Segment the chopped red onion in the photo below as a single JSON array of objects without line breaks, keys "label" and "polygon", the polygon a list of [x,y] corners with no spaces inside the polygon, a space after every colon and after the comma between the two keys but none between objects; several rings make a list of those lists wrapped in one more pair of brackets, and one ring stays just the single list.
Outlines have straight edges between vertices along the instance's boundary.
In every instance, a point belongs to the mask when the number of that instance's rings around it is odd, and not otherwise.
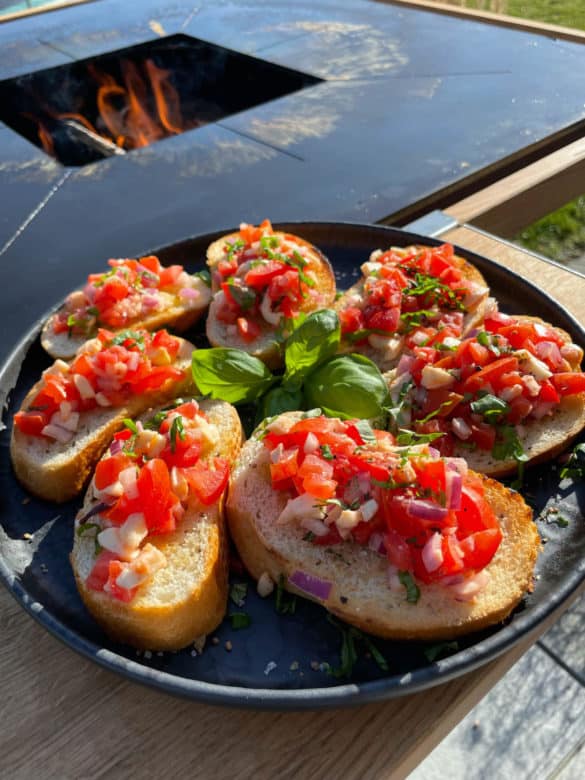
[{"label": "chopped red onion", "polygon": [[109,505],[103,502],[98,502],[91,507],[90,510],[77,520],[78,525],[85,523],[89,519],[105,510],[109,508]]},{"label": "chopped red onion", "polygon": [[472,601],[478,593],[485,589],[489,581],[489,575],[484,569],[472,577],[468,577],[460,583],[452,585],[451,589],[456,601],[467,602]]},{"label": "chopped red onion", "polygon": [[424,546],[421,554],[423,563],[428,573],[431,573],[439,569],[443,562],[442,539],[442,535],[439,533],[433,533]]},{"label": "chopped red onion", "polygon": [[122,450],[123,448],[123,444],[121,440],[115,440],[117,439],[113,440],[110,446],[109,451],[111,455],[115,455],[119,454]]},{"label": "chopped red onion", "polygon": [[288,579],[289,582],[300,590],[320,600],[327,600],[330,594],[332,583],[319,578],[297,569]]},{"label": "chopped red onion", "polygon": [[183,299],[190,300],[194,300],[199,298],[201,294],[200,291],[195,288],[191,287],[185,287],[180,289],[179,293],[179,297]]},{"label": "chopped red onion", "polygon": [[449,510],[456,510],[460,509],[461,505],[463,478],[461,474],[456,471],[446,469],[446,505]]},{"label": "chopped red onion", "polygon": [[430,501],[422,499],[412,499],[406,503],[406,510],[409,515],[423,520],[436,521],[440,521],[444,520],[448,512],[447,508]]},{"label": "chopped red onion", "polygon": [[429,455],[435,460],[439,459],[441,456],[441,454],[439,450],[431,446],[429,446],[428,451]]},{"label": "chopped red onion", "polygon": [[555,368],[560,368],[563,364],[563,358],[560,349],[556,343],[548,341],[543,341],[536,344],[535,349],[537,357],[542,360],[547,361]]},{"label": "chopped red onion", "polygon": [[404,373],[408,373],[415,361],[414,357],[403,354],[400,359],[397,365],[396,370],[396,375],[399,376]]},{"label": "chopped red onion", "polygon": [[368,548],[379,555],[385,556],[386,550],[382,533],[373,532],[368,541]]},{"label": "chopped red onion", "polygon": [[464,458],[460,458],[452,457],[448,457],[444,459],[447,471],[453,471],[458,473],[464,478],[468,475],[468,465]]}]

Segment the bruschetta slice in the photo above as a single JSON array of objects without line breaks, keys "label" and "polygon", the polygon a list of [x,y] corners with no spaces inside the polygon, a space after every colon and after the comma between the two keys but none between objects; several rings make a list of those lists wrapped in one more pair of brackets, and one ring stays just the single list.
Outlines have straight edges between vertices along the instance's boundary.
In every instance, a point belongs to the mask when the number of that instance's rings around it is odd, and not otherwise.
[{"label": "bruschetta slice", "polygon": [[71,359],[85,341],[94,337],[100,327],[116,332],[127,328],[153,330],[170,327],[177,332],[183,332],[193,325],[206,310],[211,298],[210,287],[200,274],[187,274],[182,265],[162,266],[156,256],[148,256],[137,259],[111,259],[109,271],[90,275],[83,289],[70,293],[62,307],[46,321],[41,334],[42,347],[54,358]]},{"label": "bruschetta slice", "polygon": [[214,630],[224,617],[228,595],[226,535],[223,514],[223,499],[231,464],[241,445],[242,429],[236,410],[225,402],[189,399],[167,407],[152,410],[117,433],[106,455],[99,461],[81,509],[76,518],[71,562],[80,594],[89,611],[113,639],[144,649],[177,650]]},{"label": "bruschetta slice", "polygon": [[339,314],[342,330],[342,350],[352,352],[360,352],[374,361],[382,371],[387,371],[396,365],[401,355],[415,346],[426,342],[431,335],[441,331],[443,337],[461,337],[482,320],[489,289],[482,275],[474,266],[455,254],[452,245],[445,244],[438,247],[423,246],[393,247],[386,251],[376,250],[361,267],[362,278],[337,300],[334,307]]},{"label": "bruschetta slice", "polygon": [[143,330],[128,330],[116,334],[102,329],[96,338],[85,342],[71,363],[59,360],[46,370],[24,399],[20,411],[15,415],[11,441],[11,457],[16,476],[28,490],[42,499],[63,502],[79,493],[112,436],[122,425],[124,419],[140,413],[150,406],[194,390],[190,366],[193,344],[162,330],[153,334]]},{"label": "bruschetta slice", "polygon": [[492,309],[476,333],[462,340],[450,339],[447,349],[439,334],[401,358],[397,367],[387,375],[392,400],[394,425],[438,437],[432,444],[443,452],[465,457],[473,469],[492,476],[504,476],[515,471],[519,462],[536,462],[553,456],[567,447],[585,426],[585,374],[581,372],[582,349],[571,341],[569,334],[538,319],[526,316],[509,316]]},{"label": "bruschetta slice", "polygon": [[332,305],[336,290],[334,273],[328,260],[316,247],[297,236],[273,230],[271,223],[266,219],[259,227],[242,223],[239,231],[225,236],[211,244],[207,253],[207,262],[211,271],[213,297],[207,321],[207,336],[212,346],[239,348],[264,361],[270,368],[282,365],[281,345],[286,335],[291,331],[293,322],[301,313],[309,313]]},{"label": "bruschetta slice", "polygon": [[368,430],[362,422],[286,413],[262,428],[244,445],[231,476],[227,509],[230,532],[245,565],[255,579],[266,575],[290,590],[323,605],[332,613],[363,630],[383,638],[416,640],[449,639],[501,622],[512,611],[530,588],[540,542],[531,511],[519,494],[494,481],[471,472],[461,458],[442,458],[428,444],[397,448],[390,433]]}]

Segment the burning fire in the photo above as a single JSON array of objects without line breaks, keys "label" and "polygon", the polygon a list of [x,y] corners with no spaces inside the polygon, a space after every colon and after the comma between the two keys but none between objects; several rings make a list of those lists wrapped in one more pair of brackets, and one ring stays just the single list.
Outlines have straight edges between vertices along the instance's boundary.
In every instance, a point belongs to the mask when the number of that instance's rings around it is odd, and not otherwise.
[{"label": "burning fire", "polygon": [[[101,71],[93,64],[88,65],[88,72],[97,85],[96,101],[98,112],[95,127],[83,114],[50,112],[55,120],[73,120],[95,136],[99,136],[109,143],[113,143],[125,151],[143,147],[168,136],[179,134],[202,124],[197,119],[187,124],[183,121],[178,93],[169,80],[170,71],[159,68],[151,59],[146,59],[141,67],[129,60],[121,60],[122,84],[118,83],[112,75]],[[42,122],[37,119],[39,125],[38,134],[43,147],[48,154],[54,155],[54,143],[50,132]]]}]

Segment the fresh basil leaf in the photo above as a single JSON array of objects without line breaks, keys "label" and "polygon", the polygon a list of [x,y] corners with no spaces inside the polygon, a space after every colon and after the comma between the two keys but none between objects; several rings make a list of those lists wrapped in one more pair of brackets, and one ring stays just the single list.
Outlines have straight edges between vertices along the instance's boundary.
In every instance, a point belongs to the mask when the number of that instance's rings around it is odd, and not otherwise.
[{"label": "fresh basil leaf", "polygon": [[321,451],[321,457],[325,459],[326,460],[332,460],[336,459],[329,445],[325,444],[326,445],[321,445],[320,449]]},{"label": "fresh basil leaf", "polygon": [[337,315],[332,309],[325,309],[313,313],[304,320],[293,332],[286,342],[285,347],[285,362],[286,370],[284,378],[284,384],[299,384],[308,373],[337,352],[340,339],[340,323]]},{"label": "fresh basil leaf", "polygon": [[278,380],[270,371],[263,362],[241,350],[228,348],[195,349],[192,359],[192,368],[193,378],[201,393],[231,403],[254,402]]},{"label": "fresh basil leaf", "polygon": [[482,415],[487,422],[497,422],[508,412],[510,408],[508,403],[497,396],[488,393],[476,400],[471,402],[470,407],[473,412]]},{"label": "fresh basil leaf", "polygon": [[125,347],[131,349],[134,347],[143,352],[145,348],[144,343],[144,334],[134,330],[128,329],[120,332],[113,336],[113,338],[108,342],[108,346],[125,345],[126,340],[132,342]]},{"label": "fresh basil leaf", "polygon": [[334,356],[308,375],[304,384],[305,404],[310,407],[320,407],[326,414],[346,419],[353,418],[377,418],[383,415],[388,396],[387,385],[377,366],[369,359],[358,354]]},{"label": "fresh basil leaf", "polygon": [[268,391],[262,398],[258,406],[256,418],[258,424],[264,419],[268,417],[272,417],[288,411],[295,411],[300,409],[303,403],[303,395],[301,390],[290,390],[285,387],[275,387]]},{"label": "fresh basil leaf", "polygon": [[406,590],[406,599],[408,603],[416,604],[420,597],[420,590],[414,581],[409,571],[399,571],[398,576],[399,580]]},{"label": "fresh basil leaf", "polygon": [[362,643],[380,669],[384,671],[389,671],[389,666],[387,660],[374,643],[370,637],[354,627],[346,625],[335,618],[331,614],[327,614],[327,619],[341,634],[342,641],[340,653],[340,665],[337,667],[329,668],[327,673],[336,678],[343,677],[351,677],[354,667],[358,660],[358,655],[356,642]]}]

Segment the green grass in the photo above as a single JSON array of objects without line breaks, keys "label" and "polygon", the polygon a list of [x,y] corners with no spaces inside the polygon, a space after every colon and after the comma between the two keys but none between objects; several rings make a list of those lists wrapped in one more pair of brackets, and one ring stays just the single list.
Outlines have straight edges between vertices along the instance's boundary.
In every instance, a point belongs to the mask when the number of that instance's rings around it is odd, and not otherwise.
[{"label": "green grass", "polygon": [[585,256],[585,196],[581,196],[552,213],[544,217],[531,225],[514,237],[514,241],[531,250],[565,264],[569,264],[576,259]]},{"label": "green grass", "polygon": [[532,20],[581,29],[585,29],[585,0],[436,0],[461,7],[495,12]]}]

